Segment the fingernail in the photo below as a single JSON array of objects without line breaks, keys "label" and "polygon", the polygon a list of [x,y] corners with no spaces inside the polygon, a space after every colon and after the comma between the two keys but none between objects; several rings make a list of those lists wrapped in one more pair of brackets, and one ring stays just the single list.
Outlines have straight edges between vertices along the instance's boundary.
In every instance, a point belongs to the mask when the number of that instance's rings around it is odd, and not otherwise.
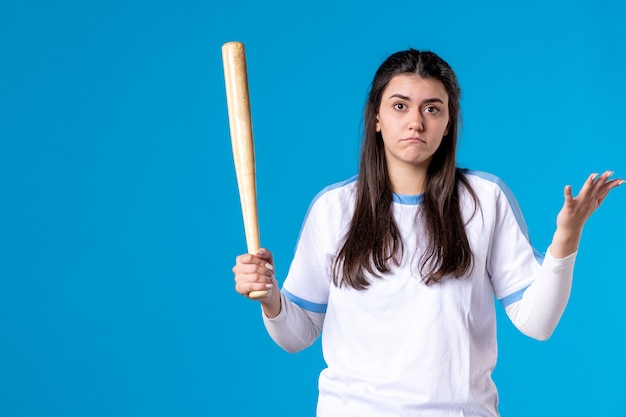
[{"label": "fingernail", "polygon": [[274,287],[274,286],[273,284],[269,284],[269,283],[265,285],[266,290],[267,289],[270,289]]},{"label": "fingernail", "polygon": [[265,266],[268,269],[272,271],[274,270],[273,264],[272,266],[270,263],[266,263]]},{"label": "fingernail", "polygon": [[265,253],[264,250],[261,249],[257,251],[257,255],[263,255]]}]

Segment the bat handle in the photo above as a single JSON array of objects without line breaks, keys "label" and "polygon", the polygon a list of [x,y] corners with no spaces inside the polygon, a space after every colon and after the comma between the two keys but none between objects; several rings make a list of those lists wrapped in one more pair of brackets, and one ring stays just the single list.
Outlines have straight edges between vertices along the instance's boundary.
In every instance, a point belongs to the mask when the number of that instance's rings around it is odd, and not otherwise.
[{"label": "bat handle", "polygon": [[248,298],[256,300],[264,298],[269,294],[269,291],[267,290],[258,290],[256,291],[252,291],[248,294]]}]

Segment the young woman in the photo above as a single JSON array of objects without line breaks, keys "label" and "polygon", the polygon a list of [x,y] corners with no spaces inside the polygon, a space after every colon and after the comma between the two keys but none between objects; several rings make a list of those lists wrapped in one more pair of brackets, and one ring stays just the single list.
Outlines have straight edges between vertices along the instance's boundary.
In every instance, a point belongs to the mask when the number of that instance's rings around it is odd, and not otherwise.
[{"label": "young woman", "polygon": [[237,256],[234,270],[237,292],[243,295],[259,290],[270,291],[261,301],[265,326],[273,339],[288,352],[296,352],[311,345],[321,333],[326,367],[319,376],[318,417],[463,416],[498,416],[497,392],[491,377],[497,358],[495,299],[501,302],[514,325],[527,336],[545,341],[554,331],[569,298],[575,257],[583,226],[611,190],[625,181],[611,178],[612,172],[590,175],[575,198],[569,185],[564,190],[564,205],[557,217],[557,228],[545,256],[533,249],[517,203],[507,187],[494,175],[460,169],[455,165],[460,91],[453,69],[436,54],[412,49],[392,54],[375,73],[365,110],[365,123],[358,176],[323,189],[312,202],[302,228],[294,258],[282,289],[278,289],[270,250]]}]

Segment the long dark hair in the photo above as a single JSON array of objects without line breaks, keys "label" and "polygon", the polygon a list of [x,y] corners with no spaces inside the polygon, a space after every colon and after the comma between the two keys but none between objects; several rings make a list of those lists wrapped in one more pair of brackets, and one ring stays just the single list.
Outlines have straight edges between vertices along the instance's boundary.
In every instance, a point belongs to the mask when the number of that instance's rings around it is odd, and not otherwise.
[{"label": "long dark hair", "polygon": [[460,100],[461,92],[455,73],[447,63],[433,52],[411,49],[390,55],[378,69],[373,79],[364,113],[364,125],[357,188],[355,211],[343,244],[333,265],[333,281],[335,285],[366,289],[370,284],[365,272],[378,278],[391,269],[390,263],[399,265],[404,250],[400,233],[392,214],[393,194],[387,168],[387,163],[381,134],[376,131],[376,122],[383,92],[393,77],[400,74],[415,74],[421,77],[439,80],[443,85],[449,97],[449,126],[440,146],[434,154],[427,170],[426,187],[416,221],[423,225],[426,235],[426,248],[420,260],[419,268],[425,284],[430,285],[439,282],[446,276],[458,278],[467,274],[473,267],[473,258],[460,207],[460,186],[464,186],[469,192],[477,208],[477,197],[464,175],[456,165],[456,153],[458,129],[460,121]]}]

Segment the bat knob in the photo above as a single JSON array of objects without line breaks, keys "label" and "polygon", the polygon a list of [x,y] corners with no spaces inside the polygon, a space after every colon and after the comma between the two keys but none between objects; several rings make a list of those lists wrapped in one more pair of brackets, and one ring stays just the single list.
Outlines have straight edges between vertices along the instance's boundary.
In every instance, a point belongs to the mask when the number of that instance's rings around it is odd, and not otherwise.
[{"label": "bat knob", "polygon": [[265,297],[268,295],[268,291],[266,290],[263,290],[259,291],[253,291],[248,294],[248,297],[251,299],[260,299]]}]

